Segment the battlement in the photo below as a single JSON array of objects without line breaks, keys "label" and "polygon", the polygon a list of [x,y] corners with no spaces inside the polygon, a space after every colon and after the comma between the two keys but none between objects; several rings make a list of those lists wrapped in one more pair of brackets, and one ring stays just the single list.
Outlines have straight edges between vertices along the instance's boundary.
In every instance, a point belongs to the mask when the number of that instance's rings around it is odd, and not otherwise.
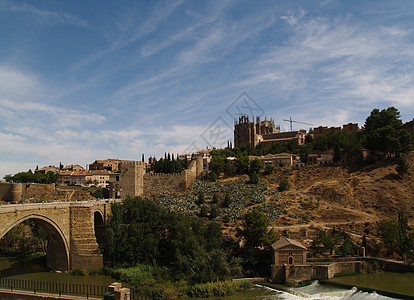
[{"label": "battlement", "polygon": [[159,177],[166,176],[182,176],[185,171],[185,169],[183,172],[179,173],[171,173],[167,174],[163,173],[147,173],[143,176],[155,176]]}]

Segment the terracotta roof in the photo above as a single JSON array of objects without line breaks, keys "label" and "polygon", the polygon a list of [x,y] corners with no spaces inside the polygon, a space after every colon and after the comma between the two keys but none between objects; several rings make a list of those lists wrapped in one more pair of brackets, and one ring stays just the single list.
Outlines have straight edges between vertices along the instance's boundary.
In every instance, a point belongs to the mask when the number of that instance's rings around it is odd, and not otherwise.
[{"label": "terracotta roof", "polygon": [[293,245],[303,249],[306,250],[307,250],[307,248],[299,242],[285,237],[281,237],[278,241],[273,244],[272,245],[272,249],[275,250],[280,249],[284,247],[289,245]]}]

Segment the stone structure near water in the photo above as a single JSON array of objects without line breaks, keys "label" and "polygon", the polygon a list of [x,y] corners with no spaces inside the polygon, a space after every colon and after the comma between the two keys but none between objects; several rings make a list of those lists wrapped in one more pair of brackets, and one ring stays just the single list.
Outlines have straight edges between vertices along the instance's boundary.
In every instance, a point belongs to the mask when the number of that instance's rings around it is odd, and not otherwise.
[{"label": "stone structure near water", "polygon": [[356,258],[350,258],[350,260],[346,260],[333,262],[308,262],[306,255],[307,248],[297,241],[284,237],[281,238],[281,239],[272,245],[271,281],[275,283],[292,283],[297,284],[305,281],[327,279],[334,277],[335,274],[340,273],[345,273],[358,272],[361,264],[361,260]]},{"label": "stone structure near water", "polygon": [[0,239],[15,226],[26,220],[31,220],[39,224],[46,230],[49,240],[47,254],[47,264],[50,269],[65,271],[81,268],[88,269],[100,269],[103,265],[103,260],[98,247],[97,241],[104,225],[107,216],[110,212],[110,201],[87,201],[89,202],[40,203],[26,204],[4,205],[0,206]]}]

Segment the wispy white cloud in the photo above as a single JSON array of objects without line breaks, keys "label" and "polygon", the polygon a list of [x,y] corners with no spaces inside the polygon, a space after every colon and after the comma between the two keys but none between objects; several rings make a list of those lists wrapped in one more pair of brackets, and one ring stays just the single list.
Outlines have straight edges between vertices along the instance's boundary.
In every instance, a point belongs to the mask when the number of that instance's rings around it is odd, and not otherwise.
[{"label": "wispy white cloud", "polygon": [[412,34],[411,30],[395,25],[389,27],[382,25],[377,27],[367,26],[365,22],[360,20],[356,22],[352,17],[336,18],[310,17],[301,10],[298,14],[283,17],[289,37],[283,44],[273,47],[269,52],[262,55],[250,66],[250,74],[236,84],[236,86],[249,86],[266,90],[268,95],[276,94],[280,104],[289,99],[294,99],[289,106],[297,114],[301,113],[300,107],[306,107],[307,102],[318,104],[316,109],[306,109],[308,115],[304,120],[317,119],[317,111],[323,107],[324,113],[328,108],[332,111],[324,123],[332,123],[360,118],[361,112],[353,108],[357,107],[370,111],[376,103],[382,102],[386,105],[396,105],[403,108],[414,104],[414,66],[412,62],[414,58]]},{"label": "wispy white cloud", "polygon": [[89,24],[84,20],[76,16],[66,13],[50,11],[46,10],[42,10],[31,5],[25,4],[17,4],[13,2],[9,1],[0,1],[0,12],[4,12],[21,13],[27,14],[44,22],[49,22],[67,24],[88,28],[90,28]]}]

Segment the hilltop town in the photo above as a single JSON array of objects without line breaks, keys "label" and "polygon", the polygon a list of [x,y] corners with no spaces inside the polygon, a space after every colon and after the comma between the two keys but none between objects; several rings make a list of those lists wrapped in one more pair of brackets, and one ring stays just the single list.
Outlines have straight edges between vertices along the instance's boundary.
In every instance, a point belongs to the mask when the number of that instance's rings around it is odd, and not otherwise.
[{"label": "hilltop town", "polygon": [[[163,158],[134,161],[115,159],[96,160],[85,167],[75,164],[67,166],[48,166],[4,177],[8,182],[0,183],[0,204],[16,203],[63,202],[90,201],[94,199],[117,199],[125,201],[126,210],[135,209],[156,219],[160,217],[161,211],[172,214],[169,218],[190,217],[176,222],[197,222],[189,227],[193,230],[203,222],[208,222],[204,230],[212,230],[210,226],[216,226],[220,242],[227,245],[226,251],[243,259],[243,275],[265,274],[275,282],[301,282],[314,277],[297,273],[301,265],[318,269],[317,265],[307,265],[306,260],[351,256],[371,256],[401,260],[413,256],[412,249],[390,248],[379,226],[389,226],[384,221],[404,215],[408,226],[414,226],[414,204],[412,200],[414,188],[413,173],[409,171],[414,162],[414,120],[404,123],[398,120],[399,113],[395,108],[373,111],[362,128],[352,122],[339,127],[316,127],[308,132],[304,130],[280,132],[273,119],[251,121],[247,116],[240,116],[234,126],[234,149],[230,144],[225,149],[206,149],[193,153],[178,155],[165,154]],[[143,254],[127,243],[119,250],[115,250],[106,242],[101,245],[105,260],[115,263],[114,257],[124,251],[137,259]],[[275,255],[285,247],[290,247],[288,266],[299,268],[289,276],[288,268],[279,266]],[[360,268],[361,261],[351,265],[324,265],[329,275],[347,270],[351,272]],[[264,230],[253,235],[263,236],[252,243],[248,227],[248,218],[262,222]],[[220,252],[234,272],[221,278],[241,273],[231,266],[230,258]],[[272,254],[272,267],[269,275],[269,250]],[[135,222],[130,218],[123,222]],[[210,242],[199,242],[206,246]]]}]

